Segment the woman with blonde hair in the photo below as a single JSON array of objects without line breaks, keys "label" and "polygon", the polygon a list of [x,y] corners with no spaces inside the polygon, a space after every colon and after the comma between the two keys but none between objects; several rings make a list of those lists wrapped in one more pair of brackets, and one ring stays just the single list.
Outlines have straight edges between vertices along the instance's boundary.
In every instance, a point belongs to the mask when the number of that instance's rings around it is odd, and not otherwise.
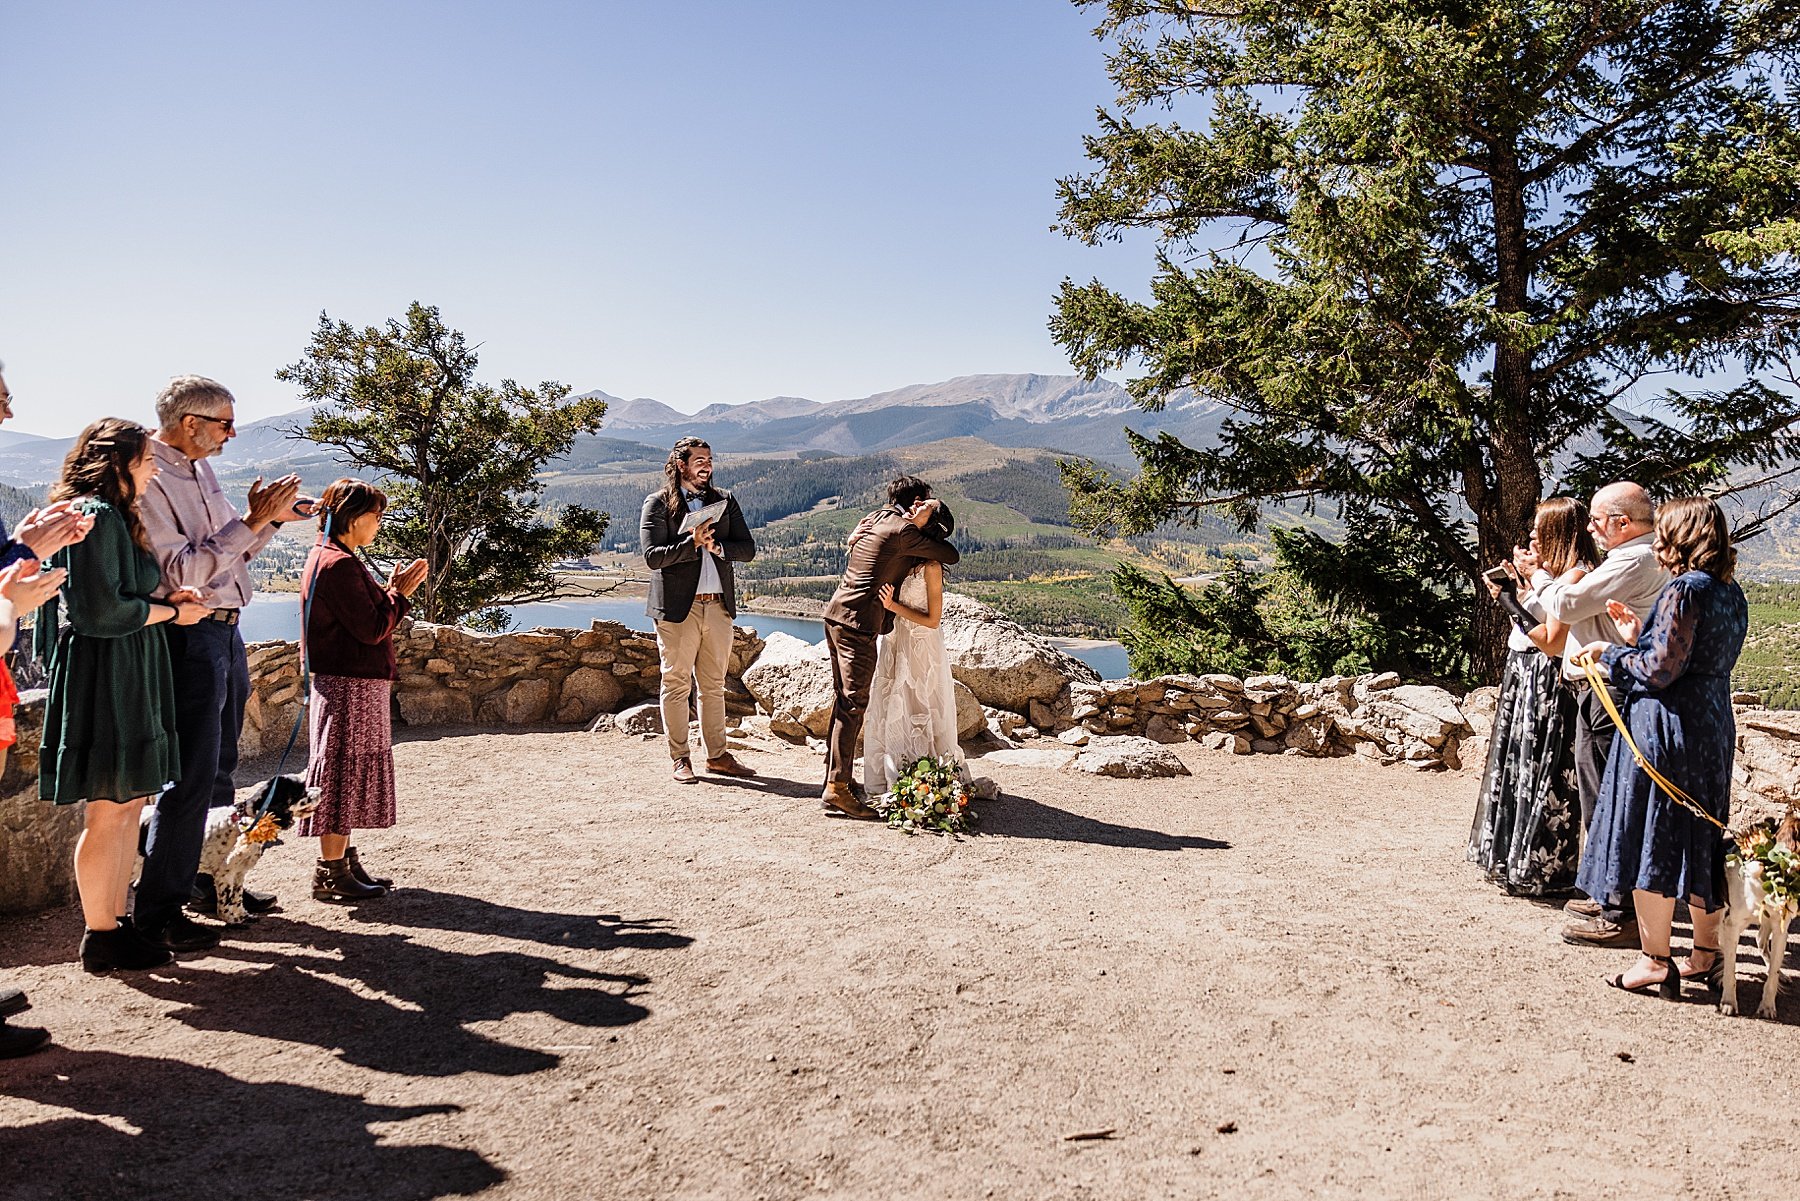
[{"label": "woman with blonde hair", "polygon": [[41,798],[60,804],[87,802],[75,856],[76,880],[86,927],[78,954],[83,968],[93,973],[154,967],[169,962],[170,952],[142,938],[125,915],[127,894],[138,850],[139,816],[145,800],[179,775],[172,674],[161,623],[195,624],[209,612],[189,590],[153,599],[162,575],[146,543],[137,502],[157,470],[148,431],[133,422],[110,417],[91,424],[77,437],[49,500],[70,502],[94,523],[86,539],[58,551],[49,562],[68,571],[62,598],[67,624],[59,622],[55,606],[46,607],[36,627],[37,651],[48,667],[48,690],[39,763]]},{"label": "woman with blonde hair", "polygon": [[[1533,627],[1513,629],[1466,857],[1512,894],[1542,895],[1568,889],[1573,882],[1579,854],[1579,803],[1572,752],[1576,699],[1560,682],[1561,658],[1569,628],[1562,623],[1544,619],[1528,595],[1520,603],[1539,620]],[[1571,497],[1552,497],[1537,505],[1528,549],[1561,584],[1575,583],[1596,565],[1599,555],[1587,528],[1588,506]],[[1497,599],[1501,588],[1490,581],[1488,587]]]},{"label": "woman with blonde hair", "polygon": [[[1628,970],[1607,979],[1611,986],[1637,992],[1654,987],[1667,999],[1679,999],[1683,978],[1709,975],[1717,959],[1719,914],[1724,902],[1722,826],[1728,819],[1735,732],[1729,679],[1747,633],[1747,601],[1734,579],[1735,559],[1724,514],[1714,500],[1689,496],[1664,503],[1657,513],[1654,544],[1658,559],[1673,576],[1646,619],[1616,601],[1607,607],[1625,646],[1594,642],[1576,653],[1577,664],[1601,666],[1627,693],[1625,730],[1647,764],[1699,806],[1694,813],[1656,785],[1622,736],[1614,742],[1576,885],[1597,901],[1621,903],[1629,895],[1636,909],[1642,954]],[[1693,923],[1693,948],[1683,968],[1675,964],[1669,947],[1675,900],[1687,899]]]}]

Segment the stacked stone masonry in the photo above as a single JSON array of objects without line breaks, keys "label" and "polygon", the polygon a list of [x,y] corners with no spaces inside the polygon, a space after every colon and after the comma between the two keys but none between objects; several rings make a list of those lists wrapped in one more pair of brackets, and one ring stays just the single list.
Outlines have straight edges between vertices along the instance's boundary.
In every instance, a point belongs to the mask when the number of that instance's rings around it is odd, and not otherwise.
[{"label": "stacked stone masonry", "polygon": [[[955,595],[946,598],[944,630],[957,692],[960,731],[972,751],[1052,740],[1071,746],[1117,747],[1124,738],[1171,744],[1193,741],[1222,753],[1356,758],[1421,769],[1481,770],[1495,701],[1491,687],[1457,698],[1440,688],[1404,684],[1392,673],[1299,682],[1281,676],[1179,675],[1103,682],[1084,664],[978,602]],[[588,630],[544,629],[494,635],[413,621],[395,635],[399,676],[394,692],[396,724],[411,726],[591,725],[599,717],[655,700],[661,683],[655,637],[612,622],[595,622]],[[0,785],[0,912],[24,911],[64,902],[72,896],[70,857],[80,824],[79,806],[52,807],[35,796],[43,696],[28,692],[18,711],[19,736]],[[742,627],[735,629],[728,687],[728,709],[777,737],[817,746],[831,707],[831,674],[824,650],[778,634],[767,642]],[[1800,713],[1769,711],[1747,695],[1739,696],[1733,825],[1779,812],[1800,796]],[[303,712],[297,645],[267,641],[248,648],[252,685],[240,751],[246,759],[280,752]],[[291,771],[304,761],[305,731],[301,730]]]}]

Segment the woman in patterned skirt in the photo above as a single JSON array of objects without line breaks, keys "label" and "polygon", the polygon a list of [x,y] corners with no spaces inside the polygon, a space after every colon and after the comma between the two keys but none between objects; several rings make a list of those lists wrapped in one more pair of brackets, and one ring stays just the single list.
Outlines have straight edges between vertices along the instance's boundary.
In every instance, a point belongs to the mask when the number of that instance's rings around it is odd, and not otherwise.
[{"label": "woman in patterned skirt", "polygon": [[[1493,880],[1514,894],[1539,895],[1566,890],[1573,883],[1578,861],[1579,808],[1571,753],[1575,704],[1573,694],[1560,683],[1561,656],[1568,631],[1562,623],[1542,621],[1532,629],[1513,628],[1467,855]],[[1537,505],[1529,548],[1562,583],[1574,583],[1590,570],[1599,557],[1587,528],[1587,506],[1569,497],[1554,497]],[[1530,597],[1521,601],[1530,610]]]},{"label": "woman in patterned skirt", "polygon": [[371,484],[348,478],[331,483],[319,501],[321,536],[310,554],[303,578],[304,650],[311,673],[308,784],[319,791],[319,807],[302,825],[300,835],[321,840],[312,893],[318,900],[362,900],[383,896],[394,881],[366,873],[349,841],[352,829],[383,829],[394,825],[396,806],[390,720],[391,685],[397,675],[392,635],[427,571],[422,559],[398,568],[384,587],[353,552],[374,542],[387,501],[385,493]]}]

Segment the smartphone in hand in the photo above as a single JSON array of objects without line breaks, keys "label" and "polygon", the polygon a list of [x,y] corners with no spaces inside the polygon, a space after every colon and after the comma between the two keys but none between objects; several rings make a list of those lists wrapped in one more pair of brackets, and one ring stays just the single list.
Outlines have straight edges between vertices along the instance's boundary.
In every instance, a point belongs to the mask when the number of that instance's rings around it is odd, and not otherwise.
[{"label": "smartphone in hand", "polygon": [[1496,566],[1483,572],[1484,578],[1505,590],[1512,590],[1516,588],[1516,581],[1513,576],[1506,571],[1504,567]]}]

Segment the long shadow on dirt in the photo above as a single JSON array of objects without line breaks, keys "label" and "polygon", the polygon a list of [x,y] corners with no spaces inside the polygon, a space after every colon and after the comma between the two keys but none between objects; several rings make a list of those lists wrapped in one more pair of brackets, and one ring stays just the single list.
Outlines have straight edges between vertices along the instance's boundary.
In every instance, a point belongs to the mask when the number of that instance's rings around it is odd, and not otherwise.
[{"label": "long shadow on dirt", "polygon": [[1008,793],[997,800],[977,804],[979,834],[1017,838],[1033,838],[1156,851],[1177,851],[1191,849],[1220,850],[1230,849],[1230,842],[1195,835],[1177,834],[1112,823],[1079,815],[1023,796]]},{"label": "long shadow on dirt", "polygon": [[508,1077],[556,1067],[561,1058],[547,1051],[507,1044],[468,1027],[525,1013],[543,1013],[565,1023],[592,1028],[621,1027],[643,1020],[650,1011],[633,998],[649,981],[647,977],[596,971],[544,956],[515,951],[451,952],[420,943],[405,933],[368,934],[333,931],[312,924],[271,916],[258,924],[258,931],[305,949],[227,942],[212,954],[240,961],[237,970],[217,971],[184,966],[171,972],[124,977],[135,989],[180,1005],[170,1016],[198,1030],[230,1030],[338,1051],[347,1062],[381,1071],[418,1076],[445,1076],[475,1071]]},{"label": "long shadow on dirt", "polygon": [[627,919],[615,914],[579,914],[538,911],[488,901],[483,898],[408,887],[400,888],[378,902],[350,910],[352,920],[381,926],[452,931],[503,937],[576,950],[605,951],[621,948],[644,950],[682,949],[690,945],[694,939],[667,929],[666,919]]},{"label": "long shadow on dirt", "polygon": [[362,1098],[294,1084],[246,1082],[209,1068],[164,1059],[54,1049],[7,1067],[6,1092],[93,1117],[66,1117],[0,1131],[0,1196],[78,1201],[177,1197],[254,1198],[258,1201],[423,1201],[432,1197],[476,1194],[506,1178],[504,1172],[475,1151],[440,1145],[404,1145],[405,1130],[376,1132],[370,1126],[460,1111],[452,1105],[391,1106],[366,1103]]}]

